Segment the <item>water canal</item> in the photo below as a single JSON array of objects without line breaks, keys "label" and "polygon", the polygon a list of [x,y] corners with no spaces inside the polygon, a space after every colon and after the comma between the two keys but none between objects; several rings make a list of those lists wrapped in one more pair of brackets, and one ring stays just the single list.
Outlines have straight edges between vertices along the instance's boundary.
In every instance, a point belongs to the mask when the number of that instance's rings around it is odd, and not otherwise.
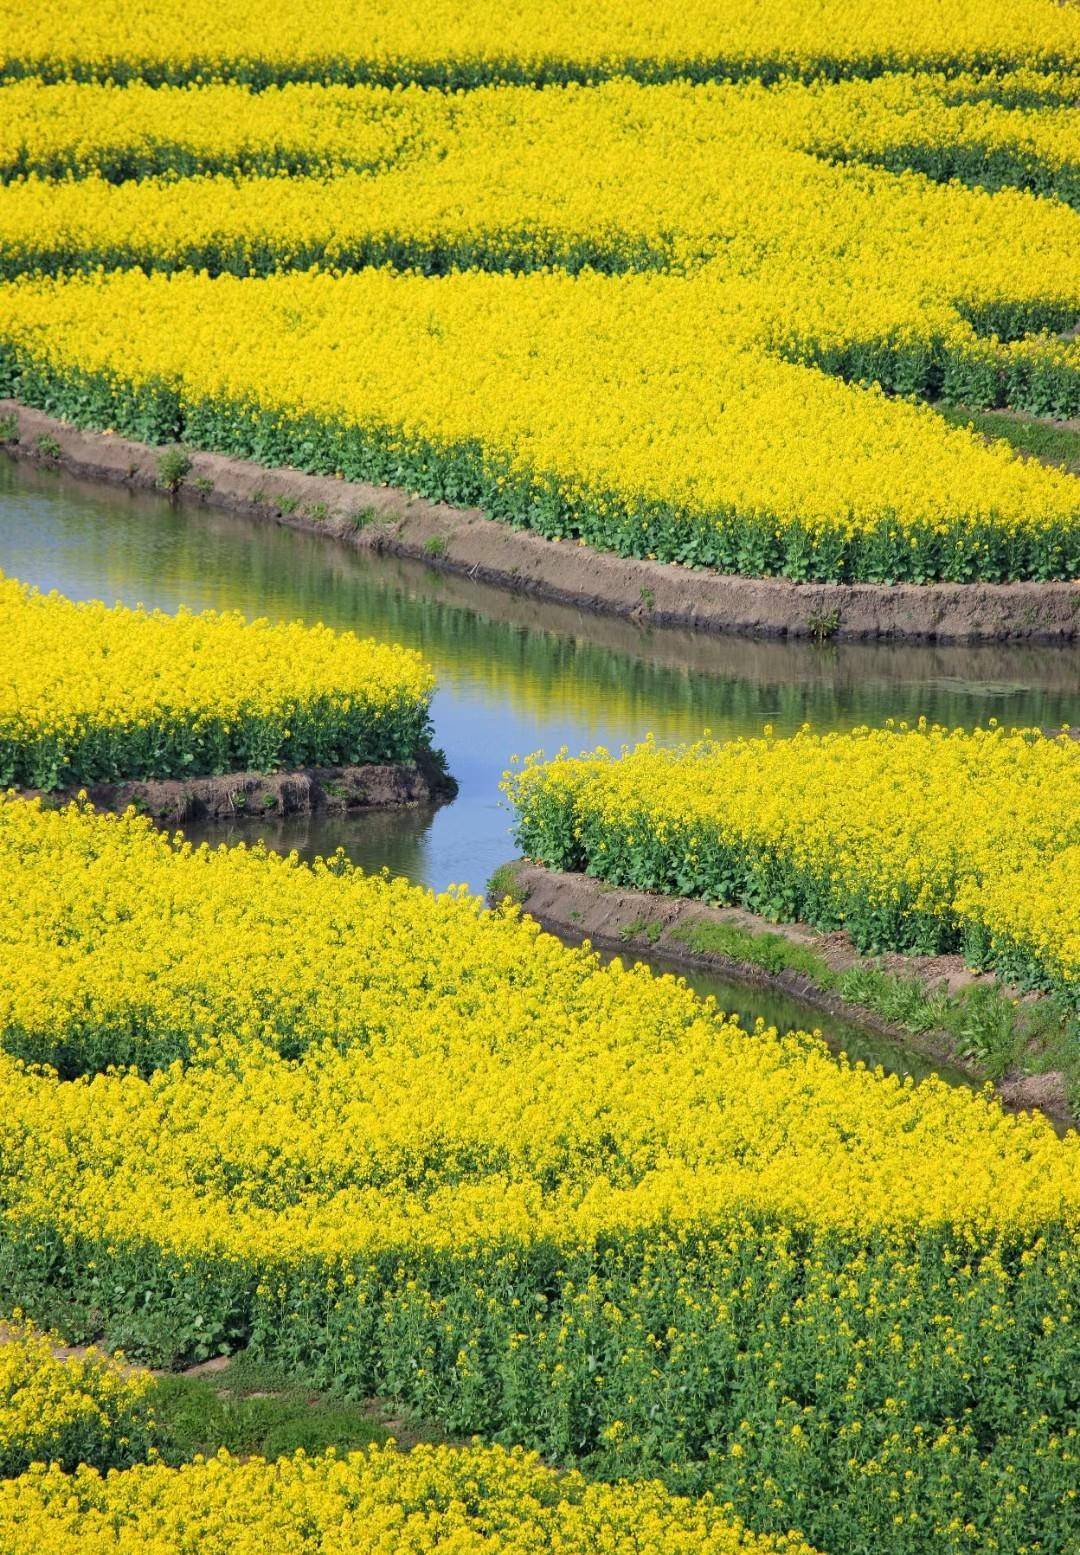
[{"label": "water canal", "polygon": [[[189,833],[215,841],[264,838],[270,846],[312,857],[342,847],[364,869],[386,868],[440,891],[457,882],[481,893],[492,870],[513,854],[508,813],[500,801],[499,780],[512,754],[634,742],[650,731],[663,740],[755,734],[767,723],[784,733],[807,721],[819,728],[846,728],[891,717],[970,725],[990,720],[1047,727],[1080,720],[1076,651],[1022,646],[945,647],[834,645],[715,638],[645,628],[503,593],[412,563],[360,554],[316,536],[75,480],[60,472],[0,461],[0,569],[46,590],[164,609],[215,607],[278,619],[300,618],[419,648],[433,665],[439,685],[432,710],[437,739],[461,788],[455,803],[433,810],[240,822]],[[919,1077],[931,1067],[883,1040],[767,992],[692,976],[689,981],[730,1009],[783,1026],[814,1025],[853,1055]]]}]

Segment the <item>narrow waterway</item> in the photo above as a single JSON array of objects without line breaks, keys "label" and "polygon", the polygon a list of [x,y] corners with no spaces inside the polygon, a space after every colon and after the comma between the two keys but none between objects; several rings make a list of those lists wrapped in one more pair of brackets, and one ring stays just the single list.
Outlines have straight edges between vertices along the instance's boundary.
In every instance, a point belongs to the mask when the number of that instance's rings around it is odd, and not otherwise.
[{"label": "narrow waterway", "polygon": [[[832,646],[711,638],[644,628],[506,594],[411,563],[365,556],[318,537],[86,483],[0,458],[0,569],[44,589],[174,611],[179,607],[237,609],[250,616],[315,621],[421,649],[440,682],[432,709],[437,739],[461,788],[456,802],[432,811],[240,823],[199,832],[213,841],[263,838],[273,847],[312,856],[341,847],[366,870],[384,867],[439,890],[458,882],[481,892],[493,869],[515,851],[498,784],[512,754],[634,742],[650,731],[663,740],[758,733],[768,723],[781,733],[808,722],[819,728],[847,728],[895,717],[969,725],[990,720],[1047,727],[1080,720],[1080,680],[1076,650],[1018,647]],[[869,1035],[826,1021],[792,1001],[711,982],[701,990],[715,993],[725,1008],[758,1013],[781,1025],[818,1025],[854,1054],[918,1076],[928,1068]]]}]

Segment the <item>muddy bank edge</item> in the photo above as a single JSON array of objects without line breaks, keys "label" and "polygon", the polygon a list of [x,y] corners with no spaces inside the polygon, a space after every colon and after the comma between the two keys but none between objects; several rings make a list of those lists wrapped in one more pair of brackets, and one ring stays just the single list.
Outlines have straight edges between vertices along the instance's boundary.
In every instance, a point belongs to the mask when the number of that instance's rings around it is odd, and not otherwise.
[{"label": "muddy bank edge", "polygon": [[[835,973],[863,967],[918,980],[928,993],[941,990],[953,997],[972,985],[994,986],[995,979],[965,970],[959,957],[860,956],[843,934],[823,935],[805,926],[773,923],[739,907],[716,907],[696,900],[663,896],[613,886],[584,874],[558,871],[518,858],[495,872],[488,895],[493,905],[508,893],[544,929],[560,937],[587,938],[596,949],[620,952],[627,961],[662,959],[665,964],[710,972],[728,980],[775,989],[827,1014],[878,1033],[936,1063],[945,1063],[978,1081],[987,1078],[978,1063],[958,1055],[946,1031],[914,1031],[886,1019],[869,1007],[847,1000],[803,972],[786,967],[772,970],[721,952],[694,948],[696,935],[688,931],[701,925],[724,925],[749,934],[779,936],[795,947],[812,952]],[[1008,1073],[995,1088],[1003,1105],[1010,1111],[1039,1109],[1058,1126],[1076,1125],[1063,1075],[1056,1071],[1028,1075],[1017,1071]]]},{"label": "muddy bank edge", "polygon": [[[486,518],[480,512],[414,498],[399,490],[263,466],[221,455],[185,449],[189,464],[172,495],[179,501],[201,504],[324,535],[355,547],[420,560],[441,571],[463,575],[492,586],[654,626],[688,628],[706,632],[843,640],[1022,641],[1062,644],[1080,639],[1080,582],[915,585],[823,584],[728,576],[598,552],[569,541],[551,541]],[[0,446],[10,456],[62,468],[74,475],[138,489],[161,488],[160,461],[165,450],[107,433],[81,429],[11,400],[0,400],[0,415],[13,430]]]},{"label": "muddy bank edge", "polygon": [[53,791],[23,790],[25,797],[41,797],[47,806],[61,805],[84,793],[96,808],[122,813],[129,805],[154,819],[177,824],[197,820],[233,821],[244,816],[276,816],[317,812],[338,813],[442,803],[455,797],[458,786],[429,752],[419,752],[414,761],[310,768],[296,771],[268,773],[240,772],[184,779],[161,779],[80,785]]}]

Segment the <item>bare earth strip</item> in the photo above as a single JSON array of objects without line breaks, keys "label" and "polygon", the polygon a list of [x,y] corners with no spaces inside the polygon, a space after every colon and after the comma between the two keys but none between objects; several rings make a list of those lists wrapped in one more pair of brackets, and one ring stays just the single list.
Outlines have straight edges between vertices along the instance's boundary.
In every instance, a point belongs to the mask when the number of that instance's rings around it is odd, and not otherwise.
[{"label": "bare earth strip", "polygon": [[[411,497],[400,490],[261,466],[234,458],[189,450],[190,464],[176,497],[329,536],[360,549],[408,557],[515,592],[662,627],[690,628],[703,632],[859,640],[881,639],[971,643],[1001,641],[1068,643],[1080,637],[1080,581],[912,585],[824,584],[729,576],[599,552],[568,541],[551,541],[488,519],[478,511]],[[2,445],[11,456],[56,464],[79,476],[142,489],[158,485],[162,449],[111,434],[82,430],[10,400],[0,400],[0,417],[15,417],[17,434]]]},{"label": "bare earth strip", "polygon": [[[547,931],[560,936],[585,937],[596,949],[618,951],[631,961],[661,955],[666,961],[755,986],[774,988],[830,1015],[876,1031],[936,1062],[945,1061],[976,1079],[985,1078],[980,1067],[958,1055],[945,1032],[912,1032],[818,984],[804,972],[786,967],[773,970],[712,950],[696,950],[687,929],[704,924],[726,925],[755,935],[770,934],[817,954],[832,972],[871,968],[918,980],[928,992],[941,988],[951,996],[974,984],[996,985],[1007,995],[1021,998],[1021,990],[1005,987],[990,975],[969,971],[958,955],[925,957],[890,954],[874,958],[858,955],[845,933],[822,934],[803,924],[774,923],[740,907],[710,905],[700,901],[616,887],[581,873],[555,871],[526,860],[516,860],[499,874],[498,895],[512,880],[515,899]],[[1074,1124],[1060,1073],[1051,1072],[1037,1075],[1008,1074],[997,1087],[1002,1104],[1009,1110],[1038,1108],[1056,1123]]]}]

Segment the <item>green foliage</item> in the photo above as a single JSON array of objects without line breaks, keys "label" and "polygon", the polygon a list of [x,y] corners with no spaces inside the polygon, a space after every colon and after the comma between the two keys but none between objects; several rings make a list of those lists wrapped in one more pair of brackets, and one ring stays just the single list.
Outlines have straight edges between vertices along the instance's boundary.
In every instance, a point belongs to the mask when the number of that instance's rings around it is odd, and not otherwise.
[{"label": "green foliage", "polygon": [[19,425],[17,413],[11,412],[0,415],[0,445],[13,445],[19,441]]},{"label": "green foliage", "polygon": [[977,433],[990,440],[998,439],[1006,442],[1019,453],[1080,475],[1080,429],[1058,425],[1048,420],[1034,420],[1001,412],[981,411],[961,405],[938,405],[938,413],[953,426],[969,426]]},{"label": "green foliage", "polygon": [[518,879],[515,866],[511,861],[497,867],[488,879],[486,891],[489,900],[499,902],[506,898],[518,905],[522,905],[526,898],[526,894]]},{"label": "green foliage", "polygon": [[424,556],[433,559],[442,558],[447,552],[447,540],[441,536],[431,536],[424,543],[423,548]]},{"label": "green foliage", "polygon": [[255,1454],[272,1459],[301,1449],[313,1454],[334,1446],[344,1452],[387,1440],[392,1433],[375,1419],[367,1406],[313,1391],[277,1366],[258,1363],[242,1353],[222,1372],[203,1376],[169,1376],[159,1379],[153,1392],[153,1405],[158,1423],[161,1456],[171,1464],[189,1461],[198,1453],[208,1457],[223,1447],[235,1456]]},{"label": "green foliage", "polygon": [[191,470],[192,462],[186,450],[179,448],[169,448],[159,456],[157,463],[157,484],[172,495],[177,492]]},{"label": "green foliage", "polygon": [[40,456],[51,459],[58,459],[62,452],[59,442],[49,434],[41,434],[35,438],[34,445],[37,452]]},{"label": "green foliage", "polygon": [[663,932],[663,924],[658,920],[637,919],[623,925],[619,930],[619,938],[626,943],[636,939],[643,939],[651,946],[656,944]]}]

